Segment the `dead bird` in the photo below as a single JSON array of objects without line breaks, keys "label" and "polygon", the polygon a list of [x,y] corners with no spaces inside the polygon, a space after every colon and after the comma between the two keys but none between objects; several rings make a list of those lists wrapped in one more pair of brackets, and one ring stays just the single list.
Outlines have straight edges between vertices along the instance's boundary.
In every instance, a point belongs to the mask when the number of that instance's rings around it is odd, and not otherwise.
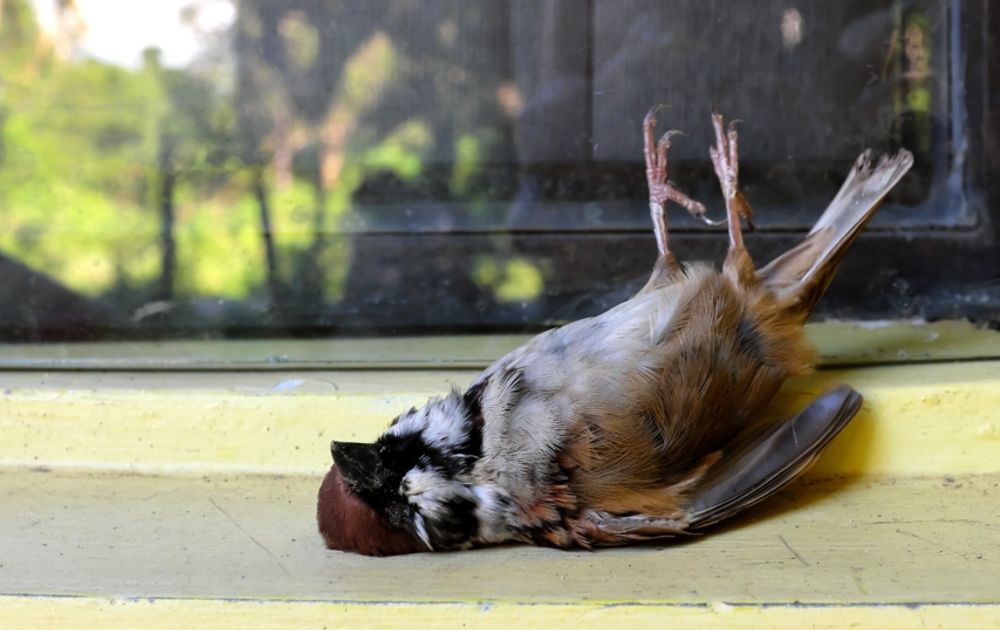
[{"label": "dead bird", "polygon": [[602,314],[542,333],[489,366],[464,392],[455,391],[399,415],[374,443],[332,442],[333,465],[321,487],[316,518],[327,547],[373,555],[460,549],[516,541],[566,548],[592,548],[660,539],[700,531],[769,497],[801,474],[861,407],[861,395],[845,385],[820,395],[796,415],[760,427],[760,415],[786,378],[811,371],[816,359],[802,327],[832,279],[840,261],[884,197],[912,166],[913,158],[905,149],[875,161],[869,150],[857,159],[843,186],[802,243],[757,270],[743,245],[741,220],[752,218],[751,207],[738,188],[738,134],[719,114],[712,115],[716,144],[709,152],[725,198],[729,248],[721,272],[704,263],[680,265],[669,248],[665,204],[672,200],[704,220],[706,208],[683,193],[666,175],[672,131],[655,140],[655,110],[643,119],[644,150],[652,221],[659,254],[648,281],[634,297]]}]

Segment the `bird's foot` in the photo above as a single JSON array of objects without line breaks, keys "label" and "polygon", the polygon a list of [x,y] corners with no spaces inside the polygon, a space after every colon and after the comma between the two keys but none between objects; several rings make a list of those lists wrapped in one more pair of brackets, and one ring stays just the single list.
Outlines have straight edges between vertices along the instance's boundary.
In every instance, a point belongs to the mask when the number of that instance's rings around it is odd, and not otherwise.
[{"label": "bird's foot", "polygon": [[738,160],[738,135],[735,126],[738,121],[731,121],[725,129],[722,114],[714,113],[712,119],[716,140],[716,146],[710,148],[710,154],[715,172],[719,180],[726,206],[731,248],[743,248],[741,219],[746,219],[749,229],[754,229],[752,221],[752,208],[739,189],[738,180],[739,167]]},{"label": "bird's foot", "polygon": [[713,225],[719,224],[707,218],[705,205],[692,199],[676,187],[668,178],[667,159],[672,137],[682,132],[675,130],[670,130],[663,134],[657,142],[654,138],[654,133],[657,122],[655,115],[658,108],[654,108],[645,117],[643,121],[644,154],[649,195],[650,211],[659,250],[662,256],[669,252],[666,219],[664,210],[667,202],[672,201],[684,207],[693,216]]}]

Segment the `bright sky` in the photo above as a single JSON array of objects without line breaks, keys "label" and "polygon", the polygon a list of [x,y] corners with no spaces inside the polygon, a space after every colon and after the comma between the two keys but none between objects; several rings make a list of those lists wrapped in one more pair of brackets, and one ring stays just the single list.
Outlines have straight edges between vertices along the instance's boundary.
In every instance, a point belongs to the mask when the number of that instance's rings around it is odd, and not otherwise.
[{"label": "bright sky", "polygon": [[[197,31],[212,31],[227,28],[235,20],[236,12],[234,0],[75,0],[86,28],[82,41],[84,54],[113,64],[135,67],[140,64],[142,50],[154,46],[161,49],[163,64],[174,67],[184,66],[195,57],[201,46]],[[56,0],[31,0],[43,29],[52,33],[56,23]],[[182,23],[181,12],[191,6],[199,7],[194,25]]]}]

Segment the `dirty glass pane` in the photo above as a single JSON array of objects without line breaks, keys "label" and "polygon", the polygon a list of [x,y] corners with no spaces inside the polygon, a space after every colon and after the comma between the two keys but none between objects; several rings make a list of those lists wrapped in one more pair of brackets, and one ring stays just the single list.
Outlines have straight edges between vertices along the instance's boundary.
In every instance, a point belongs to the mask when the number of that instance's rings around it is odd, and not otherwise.
[{"label": "dirty glass pane", "polygon": [[[975,174],[986,146],[982,95],[990,93],[988,6],[934,1],[868,0],[733,3],[648,0],[366,0],[2,0],[0,17],[0,337],[7,341],[377,334],[535,329],[604,309],[635,289],[652,261],[638,123],[651,106],[661,104],[660,124],[687,132],[674,143],[670,176],[718,215],[722,206],[707,154],[711,109],[741,120],[741,179],[760,230],[748,242],[760,262],[794,243],[822,210],[861,149],[908,147],[917,165],[879,214],[825,306],[826,315],[890,317],[996,316],[1000,295],[988,184]],[[677,212],[670,217],[682,257],[720,255],[725,237]]]}]

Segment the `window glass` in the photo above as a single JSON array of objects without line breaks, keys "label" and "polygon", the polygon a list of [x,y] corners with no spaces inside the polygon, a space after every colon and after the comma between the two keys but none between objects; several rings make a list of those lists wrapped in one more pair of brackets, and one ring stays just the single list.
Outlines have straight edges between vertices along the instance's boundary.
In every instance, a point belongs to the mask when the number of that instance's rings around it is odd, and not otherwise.
[{"label": "window glass", "polygon": [[[997,318],[1000,302],[995,226],[1000,223],[982,163],[993,141],[986,134],[992,42],[985,5],[928,1],[866,0],[733,3],[648,0],[366,0],[156,0],[2,0],[0,18],[0,337],[9,341],[438,333],[531,330],[594,313],[624,298],[640,284],[656,253],[648,222],[639,122],[650,106],[661,105],[661,129],[683,129],[671,152],[671,178],[720,216],[722,204],[708,157],[712,109],[741,121],[741,182],[757,213],[748,245],[760,263],[796,242],[825,207],[860,150],[909,148],[917,162],[850,256],[820,316]],[[726,244],[724,234],[671,210],[678,251],[684,259],[719,258]]]}]

